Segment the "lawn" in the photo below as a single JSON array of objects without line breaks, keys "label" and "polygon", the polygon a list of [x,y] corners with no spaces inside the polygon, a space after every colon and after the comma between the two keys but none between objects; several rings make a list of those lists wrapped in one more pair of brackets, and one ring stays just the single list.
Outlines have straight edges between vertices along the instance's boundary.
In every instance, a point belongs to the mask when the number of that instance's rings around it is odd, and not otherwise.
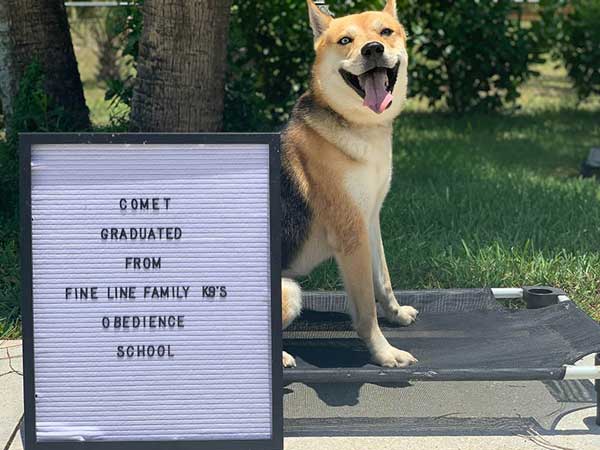
[{"label": "lawn", "polygon": [[[579,166],[591,147],[600,147],[600,98],[594,97],[579,105],[563,68],[548,63],[536,68],[542,75],[521,88],[520,110],[511,114],[473,114],[460,117],[429,109],[423,102],[411,98],[405,113],[396,122],[394,150],[394,176],[390,192],[383,207],[381,223],[387,259],[393,285],[397,289],[479,287],[518,287],[526,285],[546,284],[562,288],[593,318],[600,322],[600,185],[595,180],[578,178]],[[304,289],[342,289],[334,263],[328,263],[301,282]]]},{"label": "lawn", "polygon": [[[514,116],[490,115],[455,117],[443,114],[413,112],[400,117],[396,128],[394,154],[394,180],[382,212],[382,227],[388,263],[394,288],[509,287],[538,284],[550,284],[565,289],[575,301],[596,319],[600,321],[600,186],[594,181],[577,178],[578,166],[590,147],[600,144],[600,114],[595,111],[562,110],[519,114]],[[305,288],[341,288],[334,264],[328,264],[302,282]]]},{"label": "lawn", "polygon": [[[523,88],[520,112],[508,114],[453,116],[447,113],[430,111],[420,102],[412,99],[407,111],[397,120],[394,150],[394,177],[392,187],[383,209],[382,225],[388,263],[395,288],[508,287],[547,283],[565,289],[577,303],[600,322],[600,184],[577,178],[579,164],[592,146],[600,146],[600,100],[596,98],[579,107],[562,70],[547,65],[540,68],[543,75]],[[0,337],[19,336],[18,307],[18,265],[15,223],[12,214],[2,213],[0,221]],[[108,117],[100,88],[89,81],[93,66],[79,64],[95,124],[102,125]],[[329,262],[301,282],[305,288],[336,289],[341,287],[334,265]]]}]

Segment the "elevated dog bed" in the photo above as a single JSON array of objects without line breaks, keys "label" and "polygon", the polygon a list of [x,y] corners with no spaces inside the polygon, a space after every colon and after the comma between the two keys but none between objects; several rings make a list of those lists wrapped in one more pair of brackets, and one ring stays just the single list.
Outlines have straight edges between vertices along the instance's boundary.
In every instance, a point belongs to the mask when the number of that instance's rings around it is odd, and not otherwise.
[{"label": "elevated dog bed", "polygon": [[[324,383],[354,382],[393,383],[414,380],[440,381],[481,380],[539,380],[594,379],[600,378],[600,365],[587,367],[573,366],[576,361],[589,354],[600,351],[600,326],[583,312],[559,290],[537,289],[487,289],[412,291],[396,292],[401,304],[415,306],[420,312],[417,322],[409,327],[398,327],[380,318],[382,330],[392,345],[410,352],[419,359],[418,364],[405,369],[386,369],[371,364],[367,349],[353,330],[350,317],[345,313],[348,309],[348,301],[344,293],[325,293],[313,292],[304,294],[304,310],[300,318],[284,332],[284,349],[295,357],[298,367],[283,370],[285,382]],[[522,297],[524,292],[530,305],[539,309],[510,309],[500,303],[496,297]]]}]

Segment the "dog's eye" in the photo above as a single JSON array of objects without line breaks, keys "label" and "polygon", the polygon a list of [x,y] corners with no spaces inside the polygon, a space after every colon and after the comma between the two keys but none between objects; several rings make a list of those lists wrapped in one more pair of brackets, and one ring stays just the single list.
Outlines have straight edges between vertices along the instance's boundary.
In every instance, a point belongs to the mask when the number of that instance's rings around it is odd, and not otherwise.
[{"label": "dog's eye", "polygon": [[343,37],[338,41],[338,45],[339,44],[343,46],[350,44],[352,41],[352,39],[348,37]]},{"label": "dog's eye", "polygon": [[384,28],[381,32],[380,34],[385,37],[390,36],[393,34],[393,30],[389,28]]}]

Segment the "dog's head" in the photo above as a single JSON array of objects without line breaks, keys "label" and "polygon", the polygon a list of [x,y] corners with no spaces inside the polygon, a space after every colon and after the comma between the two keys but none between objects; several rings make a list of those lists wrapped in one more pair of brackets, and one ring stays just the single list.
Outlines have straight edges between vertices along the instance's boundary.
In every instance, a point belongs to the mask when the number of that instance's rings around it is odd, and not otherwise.
[{"label": "dog's head", "polygon": [[408,58],[406,48],[406,33],[397,16],[395,0],[389,0],[382,11],[365,12],[334,19],[320,10],[311,0],[307,0],[308,4],[310,21],[315,40],[316,59],[313,69],[312,83],[315,94],[337,112],[349,120],[357,123],[372,124],[389,122],[398,115],[406,99]]}]

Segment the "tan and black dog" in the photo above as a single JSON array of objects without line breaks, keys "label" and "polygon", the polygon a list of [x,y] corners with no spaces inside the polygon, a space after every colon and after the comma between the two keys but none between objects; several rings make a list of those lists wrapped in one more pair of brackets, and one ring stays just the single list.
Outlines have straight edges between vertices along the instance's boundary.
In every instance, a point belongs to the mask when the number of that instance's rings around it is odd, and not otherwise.
[{"label": "tan and black dog", "polygon": [[[382,334],[377,319],[376,300],[388,319],[403,326],[415,321],[418,312],[410,306],[400,306],[393,293],[383,248],[379,218],[381,206],[390,187],[392,171],[392,123],[401,110],[406,98],[408,61],[404,28],[398,21],[395,0],[388,0],[383,11],[362,13],[334,19],[320,10],[312,1],[308,0],[310,22],[314,33],[316,56],[309,90],[298,100],[282,139],[283,274],[282,287],[283,326],[287,327],[301,312],[301,288],[290,278],[307,274],[319,264],[332,256],[336,259],[351,305],[355,329],[368,347],[375,363],[388,367],[405,367],[417,361],[411,354],[393,347]],[[287,368],[295,366],[294,357],[284,352],[283,363]]]}]

